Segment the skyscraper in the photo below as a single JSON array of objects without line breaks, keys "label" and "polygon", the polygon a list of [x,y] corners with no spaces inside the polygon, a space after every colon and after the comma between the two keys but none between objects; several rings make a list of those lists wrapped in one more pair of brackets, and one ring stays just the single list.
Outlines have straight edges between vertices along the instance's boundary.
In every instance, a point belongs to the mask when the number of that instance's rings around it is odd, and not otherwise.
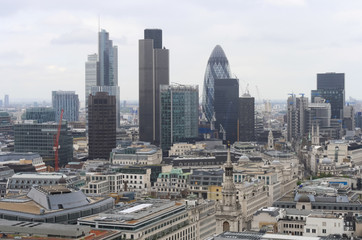
[{"label": "skyscraper", "polygon": [[198,86],[178,85],[161,85],[160,92],[160,97],[161,107],[160,111],[161,118],[160,122],[161,138],[161,147],[163,151],[169,150],[173,143],[177,143],[177,142],[195,138],[198,136],[198,103]]},{"label": "skyscraper", "polygon": [[213,50],[209,59],[207,65],[204,78],[203,95],[202,104],[202,110],[204,115],[208,122],[212,124],[215,120],[214,109],[214,85],[215,79],[231,79],[231,73],[228,60],[221,46],[217,45]]},{"label": "skyscraper", "polygon": [[308,120],[309,114],[306,112],[310,111],[308,109],[308,98],[304,97],[305,96],[300,97],[296,97],[294,93],[288,98],[287,103],[287,140],[290,141],[300,139],[308,132]]},{"label": "skyscraper", "polygon": [[325,99],[328,104],[328,101],[331,105],[331,115],[332,119],[343,119],[343,110],[345,103],[345,73],[335,73],[323,73],[317,74],[317,90],[312,90],[312,103],[315,97],[321,97]]},{"label": "skyscraper", "polygon": [[109,159],[111,150],[116,147],[116,97],[108,94],[107,92],[98,92],[94,95],[90,94],[88,101],[88,119],[89,159]]},{"label": "skyscraper", "polygon": [[88,102],[89,93],[94,95],[96,91],[108,92],[108,94],[116,96],[116,117],[117,127],[121,126],[120,125],[120,90],[118,86],[118,50],[117,46],[113,46],[113,42],[109,38],[109,33],[102,29],[98,35],[98,54],[92,54],[88,56],[88,60],[85,65],[85,83],[86,105],[86,110],[88,106],[87,100]]},{"label": "skyscraper", "polygon": [[240,99],[239,97],[238,125],[239,133],[238,141],[255,141],[255,98],[250,96],[249,92],[244,93]]},{"label": "skyscraper", "polygon": [[53,108],[55,111],[55,122],[59,122],[60,117],[62,108],[64,110],[63,119],[68,121],[71,122],[78,121],[79,119],[79,99],[77,93],[76,95],[74,91],[52,91],[52,104]]},{"label": "skyscraper", "polygon": [[139,136],[140,140],[154,143],[155,144],[160,144],[160,85],[169,85],[169,49],[161,48],[162,44],[162,30],[158,29],[145,29],[145,39],[139,40]]},{"label": "skyscraper", "polygon": [[6,94],[4,98],[4,106],[5,108],[10,106],[9,95]]},{"label": "skyscraper", "polygon": [[237,140],[237,127],[239,104],[239,84],[238,79],[234,79],[214,79],[214,109],[216,121],[215,122],[215,127],[218,131],[221,139],[228,141],[232,144]]}]

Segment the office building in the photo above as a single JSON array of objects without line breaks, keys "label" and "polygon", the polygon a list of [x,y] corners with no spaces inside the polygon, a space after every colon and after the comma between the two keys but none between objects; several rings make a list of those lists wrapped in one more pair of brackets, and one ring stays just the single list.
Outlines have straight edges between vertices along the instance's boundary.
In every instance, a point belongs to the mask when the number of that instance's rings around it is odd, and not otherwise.
[{"label": "office building", "polygon": [[78,218],[98,213],[112,208],[114,204],[113,198],[109,197],[88,197],[80,191],[78,191],[68,188],[62,184],[49,186],[33,186],[27,194],[22,196],[16,195],[10,196],[6,199],[0,200],[0,219],[20,221],[35,222],[72,224],[76,223]]},{"label": "office building", "polygon": [[173,144],[179,142],[197,138],[198,136],[198,86],[176,85],[161,85],[160,90],[160,114],[161,118],[160,122],[161,140],[161,147],[163,151],[168,151]]},{"label": "office building", "polygon": [[88,101],[88,119],[89,159],[109,159],[112,149],[116,147],[116,97],[112,96],[105,92],[98,92],[94,95],[90,95]]},{"label": "office building", "polygon": [[332,119],[343,119],[343,110],[345,103],[345,73],[335,73],[323,73],[317,74],[317,90],[312,90],[311,94],[313,103],[315,97],[321,97],[331,104],[331,114]]},{"label": "office building", "polygon": [[237,127],[239,104],[239,84],[238,79],[214,79],[214,108],[216,120],[215,123],[215,129],[217,129],[219,133],[219,138],[228,141],[232,144],[237,140]]},{"label": "office building", "polygon": [[4,107],[6,108],[10,106],[9,95],[6,94],[4,97]]},{"label": "office building", "polygon": [[99,229],[108,229],[110,228],[121,231],[123,239],[137,239],[141,240],[162,239],[168,240],[185,239],[195,240],[198,239],[207,239],[215,233],[215,202],[211,201],[192,201],[190,200],[185,202],[160,199],[151,199],[147,200],[141,200],[107,211],[103,213],[91,216],[79,218],[78,225],[95,227]]},{"label": "office building", "polygon": [[41,123],[50,122],[55,120],[55,111],[53,108],[41,107],[32,107],[34,108],[30,108],[26,109],[25,118],[25,120],[35,120],[39,123]]},{"label": "office building", "polygon": [[214,106],[214,89],[215,79],[228,79],[232,78],[228,60],[223,50],[219,44],[213,50],[208,61],[205,73],[204,80],[203,92],[202,107],[203,114],[207,121],[211,124],[215,121]]},{"label": "office building", "polygon": [[162,30],[158,29],[145,29],[145,39],[139,40],[139,139],[142,141],[150,142],[159,146],[160,140],[160,85],[169,85],[169,49],[161,48],[162,44]]},{"label": "office building", "polygon": [[248,92],[244,93],[240,99],[239,97],[238,125],[238,136],[237,141],[245,142],[250,141],[255,141],[255,100],[253,96],[252,98]]},{"label": "office building", "polygon": [[[32,122],[31,120],[20,123],[14,125],[14,133],[15,137],[14,146],[14,152],[31,152],[38,153],[43,159],[46,165],[54,166],[55,154],[53,149],[55,136],[56,136],[58,127],[58,123],[53,122],[41,123]],[[59,166],[64,166],[69,162],[73,160],[73,139],[67,125],[64,120],[61,124],[59,140],[59,145],[60,147],[58,152],[59,156]]]},{"label": "office building", "polygon": [[308,113],[307,115],[308,107],[308,98],[304,97],[305,96],[298,97],[297,98],[295,94],[291,94],[287,101],[287,140],[290,141],[294,140],[294,141],[301,138],[307,133],[308,129]]},{"label": "office building", "polygon": [[93,92],[91,90],[93,86],[97,86],[98,84],[99,77],[98,74],[99,70],[98,72],[99,65],[98,67],[98,56],[95,52],[95,54],[92,54],[88,55],[87,61],[85,64],[85,103],[86,109],[88,106],[88,99],[89,95]]},{"label": "office building", "polygon": [[79,121],[79,99],[77,93],[76,95],[74,91],[52,91],[52,104],[53,108],[55,111],[55,122],[59,122],[62,109],[63,109],[64,113],[63,114],[63,119],[69,122]]},{"label": "office building", "polygon": [[6,135],[13,135],[14,133],[14,128],[12,123],[10,114],[8,112],[0,111],[0,133]]}]

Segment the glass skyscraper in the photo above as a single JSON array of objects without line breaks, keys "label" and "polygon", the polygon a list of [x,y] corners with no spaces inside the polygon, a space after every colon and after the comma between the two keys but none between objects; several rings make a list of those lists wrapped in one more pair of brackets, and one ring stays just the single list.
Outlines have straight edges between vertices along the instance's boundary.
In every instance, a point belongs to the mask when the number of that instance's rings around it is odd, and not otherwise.
[{"label": "glass skyscraper", "polygon": [[79,99],[77,93],[76,95],[74,91],[52,91],[52,104],[53,108],[55,111],[55,122],[59,122],[62,108],[64,110],[63,119],[68,121],[70,122],[79,121]]},{"label": "glass skyscraper", "polygon": [[182,85],[161,85],[160,91],[161,111],[160,115],[161,117],[160,127],[161,133],[161,147],[163,151],[169,150],[173,143],[182,141],[186,141],[190,139],[198,137],[198,86]]},{"label": "glass skyscraper", "polygon": [[215,122],[214,107],[214,87],[215,79],[231,79],[231,73],[228,60],[221,46],[217,45],[213,50],[207,64],[204,80],[203,93],[202,106],[202,110],[205,117],[209,123]]}]

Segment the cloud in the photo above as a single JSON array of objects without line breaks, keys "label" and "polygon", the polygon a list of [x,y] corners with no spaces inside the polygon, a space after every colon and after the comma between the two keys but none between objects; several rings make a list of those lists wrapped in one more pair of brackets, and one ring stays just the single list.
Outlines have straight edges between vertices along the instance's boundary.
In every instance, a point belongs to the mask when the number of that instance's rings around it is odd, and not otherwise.
[{"label": "cloud", "polygon": [[52,39],[51,42],[53,44],[69,45],[70,44],[92,44],[96,43],[97,39],[97,32],[86,29],[75,29],[70,32],[61,34],[61,35],[57,37]]}]

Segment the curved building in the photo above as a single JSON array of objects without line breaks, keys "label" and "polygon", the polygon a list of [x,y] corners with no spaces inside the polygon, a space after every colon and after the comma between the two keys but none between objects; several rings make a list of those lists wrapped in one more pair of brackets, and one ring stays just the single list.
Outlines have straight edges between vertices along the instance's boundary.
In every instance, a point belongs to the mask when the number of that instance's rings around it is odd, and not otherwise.
[{"label": "curved building", "polygon": [[215,79],[231,79],[231,73],[228,60],[223,50],[220,45],[216,45],[212,52],[207,64],[204,80],[203,93],[202,106],[202,110],[206,118],[209,123],[215,121],[214,112],[214,85]]}]

